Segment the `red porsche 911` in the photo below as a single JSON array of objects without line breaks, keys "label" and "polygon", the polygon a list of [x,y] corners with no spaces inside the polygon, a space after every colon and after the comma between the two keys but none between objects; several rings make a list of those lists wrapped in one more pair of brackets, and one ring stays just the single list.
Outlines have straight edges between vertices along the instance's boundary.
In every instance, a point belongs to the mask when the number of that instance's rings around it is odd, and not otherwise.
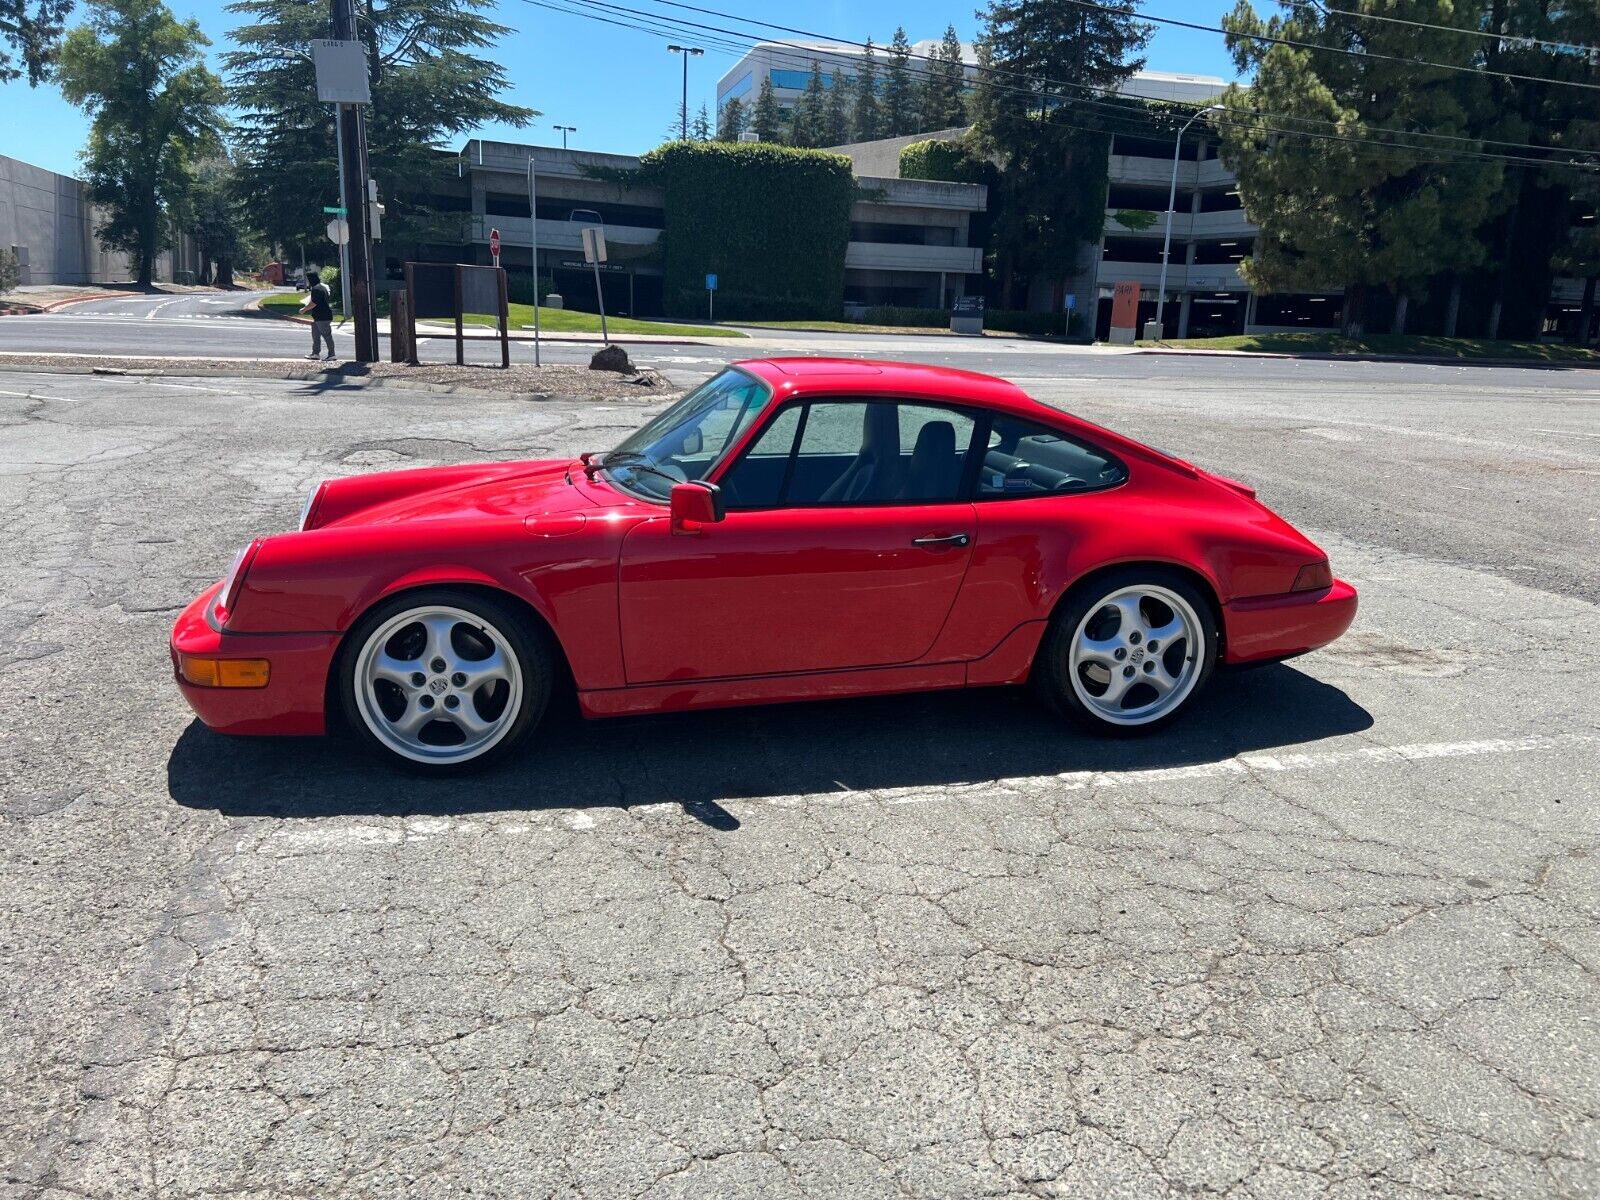
[{"label": "red porsche 911", "polygon": [[609,452],[569,460],[499,463],[401,471],[325,481],[311,493],[296,531],[257,538],[240,552],[224,580],[199,596],[178,619],[170,643],[177,684],[204,724],[227,734],[319,735],[335,711],[358,739],[394,763],[433,773],[476,767],[507,754],[537,728],[554,687],[569,682],[586,717],[1031,682],[1054,710],[1104,734],[1153,730],[1190,708],[1215,666],[1282,659],[1326,645],[1350,627],[1358,600],[1314,544],[1255,499],[1254,490],[1033,401],[1011,384],[982,375],[915,365],[809,358],[743,362],[723,370]]}]

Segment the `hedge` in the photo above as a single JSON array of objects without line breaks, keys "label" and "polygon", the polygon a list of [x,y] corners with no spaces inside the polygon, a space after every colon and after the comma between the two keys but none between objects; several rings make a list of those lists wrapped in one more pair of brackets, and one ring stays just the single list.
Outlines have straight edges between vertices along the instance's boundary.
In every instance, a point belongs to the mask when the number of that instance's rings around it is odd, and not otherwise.
[{"label": "hedge", "polygon": [[972,153],[964,140],[931,139],[909,144],[902,149],[899,159],[899,174],[903,178],[935,181],[990,184],[995,170],[987,160]]},{"label": "hedge", "polygon": [[664,189],[666,230],[662,237],[666,307],[671,314],[702,314],[706,302],[705,275],[719,275],[716,309],[719,318],[780,319],[812,317],[839,312],[843,303],[844,265],[856,186],[849,157],[821,151],[755,143],[672,142],[644,155],[633,181]]},{"label": "hedge", "polygon": [[[1015,333],[1030,336],[1065,336],[1082,324],[1076,315],[1063,312],[1040,312],[1013,310],[988,309],[984,313],[984,325],[987,330]],[[895,327],[946,326],[951,316],[947,309],[888,306],[868,307],[858,315],[846,319],[859,324]]]}]

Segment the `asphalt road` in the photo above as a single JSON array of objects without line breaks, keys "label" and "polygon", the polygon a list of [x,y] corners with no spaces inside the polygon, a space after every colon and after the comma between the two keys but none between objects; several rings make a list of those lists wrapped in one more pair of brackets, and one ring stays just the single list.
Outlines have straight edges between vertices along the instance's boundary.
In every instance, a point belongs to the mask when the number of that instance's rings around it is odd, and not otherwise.
[{"label": "asphalt road", "polygon": [[1356,629],[1336,646],[1291,664],[1219,677],[1190,720],[1154,739],[1104,743],[1055,725],[1022,694],[991,692],[587,723],[561,715],[523,759],[469,783],[421,783],[372,767],[338,742],[224,740],[195,725],[170,683],[164,640],[173,615],[250,535],[290,525],[305,489],[324,475],[424,463],[556,454],[612,444],[654,409],[275,382],[0,373],[0,686],[9,715],[0,771],[0,1197],[1041,1197],[1591,1197],[1600,1195],[1600,609],[1596,609],[1600,450],[1592,376],[1576,373],[1076,357],[1013,370],[1037,394],[1245,480],[1325,545],[1364,597]]}]

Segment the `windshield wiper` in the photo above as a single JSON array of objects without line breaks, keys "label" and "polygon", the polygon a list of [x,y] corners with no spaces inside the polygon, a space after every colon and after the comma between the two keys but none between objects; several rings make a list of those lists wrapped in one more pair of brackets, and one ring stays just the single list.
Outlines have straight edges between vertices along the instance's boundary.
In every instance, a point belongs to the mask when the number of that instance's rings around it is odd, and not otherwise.
[{"label": "windshield wiper", "polygon": [[613,452],[602,456],[593,456],[584,461],[583,468],[588,478],[592,480],[598,471],[615,466],[624,466],[629,470],[651,474],[663,479],[673,486],[684,481],[649,463],[646,455],[638,452]]}]

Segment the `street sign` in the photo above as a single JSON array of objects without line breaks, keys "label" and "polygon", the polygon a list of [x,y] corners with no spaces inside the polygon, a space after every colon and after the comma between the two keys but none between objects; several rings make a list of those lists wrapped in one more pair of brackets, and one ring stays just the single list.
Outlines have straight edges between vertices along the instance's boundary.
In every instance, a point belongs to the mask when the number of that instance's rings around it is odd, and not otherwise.
[{"label": "street sign", "polygon": [[706,278],[706,290],[713,292],[718,289],[718,275],[714,273],[707,273]]},{"label": "street sign", "polygon": [[370,105],[371,101],[369,67],[366,46],[359,40],[318,39],[311,42],[312,57],[315,70],[318,100],[326,103]]},{"label": "street sign", "polygon": [[1064,307],[1066,312],[1070,313],[1075,311],[1077,304],[1077,297],[1076,293],[1068,292],[1065,296]]},{"label": "street sign", "polygon": [[603,229],[598,227],[584,227],[581,232],[585,261],[589,264],[605,263],[607,259],[606,243]]},{"label": "street sign", "polygon": [[342,206],[324,206],[322,212],[326,215],[344,217],[348,215],[347,209]]},{"label": "street sign", "polygon": [[329,221],[326,227],[326,234],[330,241],[337,245],[343,246],[349,242],[349,228],[347,220],[342,217],[336,217]]},{"label": "street sign", "polygon": [[501,253],[501,235],[498,228],[491,228],[489,235],[489,246],[494,265],[498,267]]}]

